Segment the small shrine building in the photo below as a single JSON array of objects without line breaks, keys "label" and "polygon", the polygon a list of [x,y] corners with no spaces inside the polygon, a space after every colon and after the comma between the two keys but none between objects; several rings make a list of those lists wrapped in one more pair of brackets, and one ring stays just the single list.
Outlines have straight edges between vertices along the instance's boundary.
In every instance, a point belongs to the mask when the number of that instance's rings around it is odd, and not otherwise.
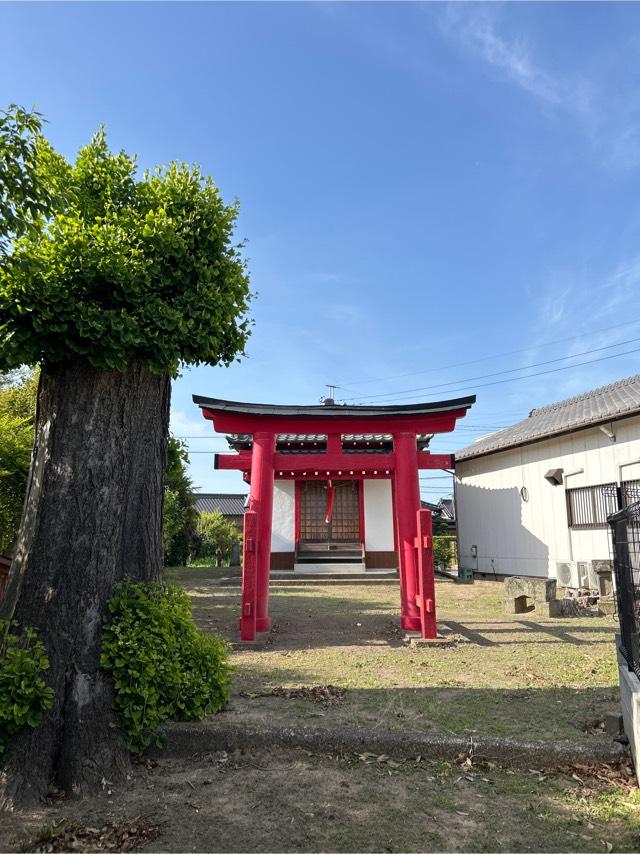
[{"label": "small shrine building", "polygon": [[435,433],[451,432],[473,404],[476,396],[438,402],[393,406],[343,406],[328,400],[323,405],[299,406],[243,403],[196,396],[192,398],[217,432],[225,434],[233,454],[215,454],[215,467],[220,470],[239,470],[250,485],[249,506],[244,519],[242,611],[239,630],[243,640],[254,640],[256,633],[270,630],[268,607],[270,570],[309,571],[334,570],[339,563],[366,570],[399,569],[401,628],[435,638],[436,626],[430,511],[421,509],[419,471],[425,469],[452,469],[454,461],[452,454],[432,454],[427,446]]}]

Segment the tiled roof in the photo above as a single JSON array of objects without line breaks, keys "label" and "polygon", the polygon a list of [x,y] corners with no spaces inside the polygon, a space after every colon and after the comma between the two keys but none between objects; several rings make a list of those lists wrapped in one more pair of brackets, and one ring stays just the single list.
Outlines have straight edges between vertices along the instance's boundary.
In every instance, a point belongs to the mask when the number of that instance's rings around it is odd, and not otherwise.
[{"label": "tiled roof", "polygon": [[219,511],[226,516],[239,516],[244,514],[246,495],[242,494],[212,494],[196,493],[196,508],[197,512],[212,512]]},{"label": "tiled roof", "polygon": [[[362,450],[369,446],[373,448],[383,446],[391,446],[393,441],[392,434],[382,433],[368,433],[366,434],[343,434],[343,447],[347,450],[351,447],[356,446],[358,450]],[[326,434],[277,434],[277,450],[285,451],[291,446],[299,446],[304,450],[320,445],[324,448],[327,438]],[[228,434],[227,439],[231,447],[237,449],[250,449],[253,437],[249,434]],[[419,449],[424,449],[429,443],[433,436],[420,433],[417,437]]]},{"label": "tiled roof", "polygon": [[527,418],[510,427],[481,438],[454,454],[457,461],[474,458],[593,425],[601,424],[640,412],[640,375],[636,375],[617,382],[559,402],[533,410]]}]

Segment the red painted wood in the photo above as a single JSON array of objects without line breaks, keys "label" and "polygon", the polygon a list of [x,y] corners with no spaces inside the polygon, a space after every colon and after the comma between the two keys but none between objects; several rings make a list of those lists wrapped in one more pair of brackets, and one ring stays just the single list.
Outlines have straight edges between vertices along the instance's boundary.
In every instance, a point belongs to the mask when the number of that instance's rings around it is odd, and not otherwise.
[{"label": "red painted wood", "polygon": [[342,454],[342,439],[341,434],[337,433],[330,433],[327,437],[327,452],[330,454]]},{"label": "red painted wood", "polygon": [[258,430],[279,433],[319,434],[336,433],[393,433],[400,431],[428,434],[453,431],[457,418],[465,417],[467,409],[462,409],[430,414],[366,416],[273,416],[225,412],[202,408],[203,416],[207,419],[213,421],[215,429],[222,433],[253,433]]},{"label": "red painted wood", "polygon": [[257,567],[257,512],[250,509],[245,512],[244,518],[243,555],[240,629],[240,640],[245,641],[254,641],[256,636]]},{"label": "red painted wood", "polygon": [[444,469],[448,470],[453,468],[454,464],[453,455],[449,454],[432,454],[426,451],[422,451],[418,453],[418,465],[420,469]]},{"label": "red painted wood", "polygon": [[302,481],[296,480],[294,487],[294,519],[295,541],[295,554],[298,553],[300,538],[300,530],[301,512],[300,508],[301,494],[301,485]]},{"label": "red painted wood", "polygon": [[[332,476],[340,472],[340,476],[352,475],[379,476],[389,476],[386,472],[392,472],[395,467],[395,454],[345,454],[340,451],[334,452],[320,454],[291,454],[275,453],[274,467],[282,477],[295,475],[304,472],[312,476],[317,470],[319,477],[327,477],[327,470]],[[247,472],[251,471],[251,452],[246,452],[225,454],[215,454],[215,469],[220,470],[238,470]],[[418,469],[451,469],[453,465],[452,454],[433,454],[423,451],[417,453]]]},{"label": "red painted wood", "polygon": [[269,432],[257,431],[253,436],[250,492],[249,499],[249,509],[258,513],[257,582],[256,617],[256,632],[269,631],[271,625],[268,610],[270,564],[271,556],[271,539],[273,504],[274,478],[275,434]]},{"label": "red painted wood", "polygon": [[366,546],[365,527],[365,510],[364,487],[364,479],[359,481],[359,517],[360,541],[364,554]]},{"label": "red painted wood", "polygon": [[331,475],[337,474],[345,479],[350,478],[352,470],[355,474],[366,472],[393,470],[395,463],[394,454],[351,454],[335,453],[313,454],[289,454],[275,453],[274,467],[277,472],[290,473],[306,472],[310,474],[318,473],[327,477],[327,471]]},{"label": "red painted wood", "polygon": [[434,639],[437,634],[435,599],[435,588],[433,558],[432,513],[426,509],[419,509],[417,513],[417,533],[416,542],[418,577],[418,591],[416,599],[420,614],[420,629],[422,637]]},{"label": "red painted wood", "polygon": [[415,539],[417,535],[417,513],[421,506],[418,473],[418,454],[415,434],[407,432],[394,433],[394,445],[396,458],[395,489],[398,536],[398,551],[401,580],[401,627],[406,630],[421,630],[420,613],[416,603],[417,587],[417,568],[416,564]]},{"label": "red painted wood", "polygon": [[391,480],[392,502],[393,536],[394,534],[394,549],[399,560],[398,542],[397,521],[396,503],[395,490],[395,476]]},{"label": "red painted wood", "polygon": [[220,454],[216,453],[214,456],[214,468],[217,470],[238,470],[248,472],[251,470],[251,452],[242,452],[240,453]]}]

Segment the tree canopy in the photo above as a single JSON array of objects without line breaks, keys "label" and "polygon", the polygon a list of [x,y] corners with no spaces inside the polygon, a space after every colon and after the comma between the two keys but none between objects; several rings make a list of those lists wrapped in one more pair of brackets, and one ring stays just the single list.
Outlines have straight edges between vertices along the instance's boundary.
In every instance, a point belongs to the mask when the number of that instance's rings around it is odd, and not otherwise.
[{"label": "tree canopy", "polygon": [[[38,119],[19,126],[25,153],[16,174],[22,174],[23,189],[18,181],[0,215],[5,217],[4,232],[13,234],[12,247],[0,266],[0,370],[6,371],[27,364],[52,366],[81,356],[96,368],[124,371],[135,361],[152,371],[176,374],[180,364],[228,364],[243,352],[250,330],[248,311],[251,294],[241,245],[233,241],[238,204],[225,204],[215,183],[196,166],[174,163],[138,175],[136,159],[124,152],[112,153],[103,128],[99,130],[71,164],[54,154],[41,138]],[[27,227],[17,216],[25,203],[20,200],[38,185],[44,188]],[[3,125],[0,119],[0,145],[4,146]],[[55,210],[48,206],[55,195]]]},{"label": "tree canopy", "polygon": [[64,159],[55,153],[42,134],[43,120],[41,114],[10,104],[7,110],[0,111],[0,253],[6,253],[14,240],[41,227],[59,199],[61,190],[60,182],[64,174]]},{"label": "tree canopy", "polygon": [[192,482],[187,473],[189,459],[186,447],[182,441],[170,435],[168,444],[167,463],[165,474],[163,517],[163,536],[165,556],[165,564],[169,566],[186,565],[191,546],[191,542],[196,530],[197,516]]}]

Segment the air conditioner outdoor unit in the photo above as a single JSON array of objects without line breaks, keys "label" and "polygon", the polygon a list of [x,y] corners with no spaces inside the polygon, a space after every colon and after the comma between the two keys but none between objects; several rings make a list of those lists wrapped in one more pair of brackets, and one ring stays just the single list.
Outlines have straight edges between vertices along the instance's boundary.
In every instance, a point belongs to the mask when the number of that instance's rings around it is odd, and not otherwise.
[{"label": "air conditioner outdoor unit", "polygon": [[598,574],[594,570],[592,561],[578,561],[577,564],[581,587],[596,591],[599,591],[600,587]]},{"label": "air conditioner outdoor unit", "polygon": [[591,561],[578,561],[574,562],[556,562],[557,583],[559,587],[564,587],[574,589],[584,589],[599,590],[599,581],[598,576],[594,569]]},{"label": "air conditioner outdoor unit", "polygon": [[556,569],[557,583],[559,587],[574,588],[579,587],[579,578],[576,563],[572,562],[556,562]]}]

